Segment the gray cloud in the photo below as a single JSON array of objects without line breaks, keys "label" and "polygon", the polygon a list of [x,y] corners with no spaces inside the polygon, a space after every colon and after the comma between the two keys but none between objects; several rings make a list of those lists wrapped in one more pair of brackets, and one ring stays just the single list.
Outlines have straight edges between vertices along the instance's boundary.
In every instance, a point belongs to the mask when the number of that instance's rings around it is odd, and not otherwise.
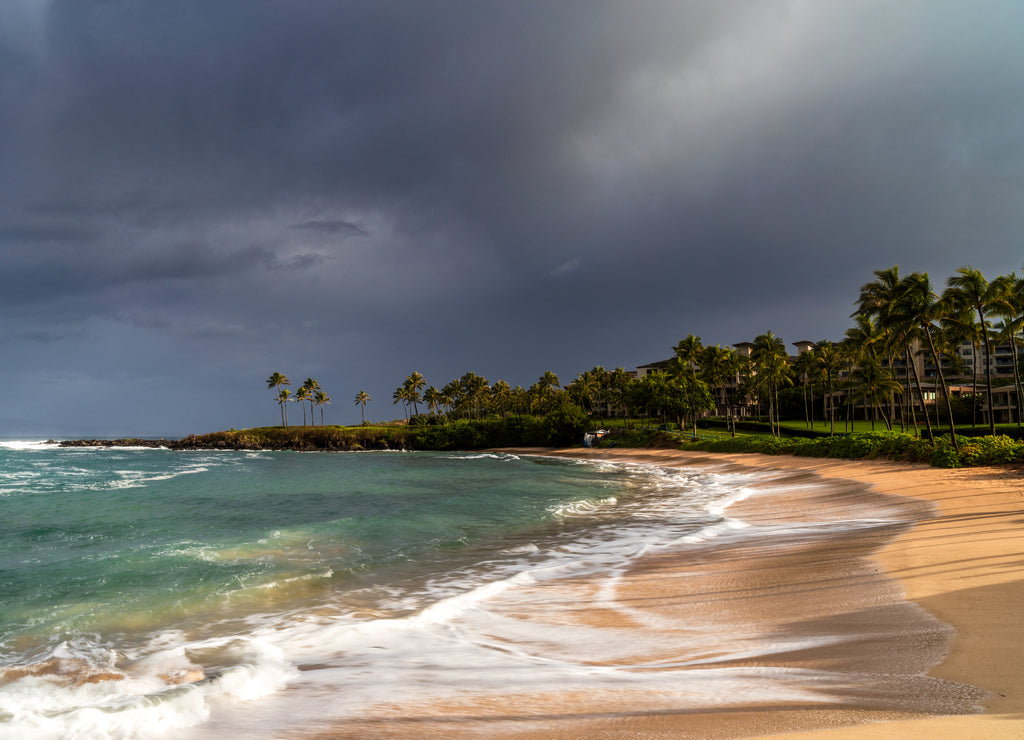
[{"label": "gray cloud", "polygon": [[[116,375],[122,388],[158,386],[179,400],[198,376],[210,390],[194,408],[153,402],[181,432],[274,421],[276,408],[260,394],[262,378],[274,370],[317,376],[334,397],[337,418],[359,418],[343,400],[364,387],[379,399],[370,416],[390,416],[390,391],[414,368],[439,385],[469,369],[526,385],[548,368],[568,377],[595,364],[629,366],[661,357],[686,332],[728,345],[769,328],[788,339],[839,336],[858,286],[889,264],[931,271],[938,283],[965,261],[993,274],[1019,268],[1024,62],[1016,37],[1024,12],[1015,2],[820,2],[808,0],[616,2],[316,1],[286,7],[270,0],[129,3],[13,0],[0,6],[0,247],[0,325],[12,378],[48,372],[55,413],[88,413],[110,428],[136,423],[118,404],[93,405],[69,398]],[[29,392],[11,417],[32,416]]]},{"label": "gray cloud", "polygon": [[357,225],[342,220],[338,220],[320,219],[322,220],[312,220],[297,224],[293,224],[291,228],[308,230],[322,232],[342,237],[361,236],[368,235],[365,231]]}]

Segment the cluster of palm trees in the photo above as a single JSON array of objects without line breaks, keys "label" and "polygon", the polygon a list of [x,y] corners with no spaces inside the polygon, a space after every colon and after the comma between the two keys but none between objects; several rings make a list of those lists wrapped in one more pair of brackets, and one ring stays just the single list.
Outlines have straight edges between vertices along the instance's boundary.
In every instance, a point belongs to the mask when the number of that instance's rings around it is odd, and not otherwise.
[{"label": "cluster of palm trees", "polygon": [[[410,373],[392,395],[394,405],[402,404],[407,420],[420,415],[422,405],[430,416],[459,419],[516,414],[545,414],[572,404],[599,419],[610,415],[676,418],[696,421],[701,413],[719,407],[732,420],[738,407],[754,404],[766,410],[773,434],[779,434],[783,389],[799,384],[808,426],[814,428],[817,391],[823,417],[834,434],[838,410],[862,406],[873,423],[879,418],[888,429],[909,424],[917,430],[919,409],[929,438],[934,441],[934,432],[918,367],[918,357],[938,381],[942,403],[932,406],[946,413],[952,444],[957,445],[946,367],[964,375],[957,349],[965,340],[973,343],[977,387],[977,361],[983,354],[989,430],[995,432],[992,398],[993,345],[1011,346],[1017,408],[1024,411],[1024,393],[1017,358],[1024,322],[1024,279],[1012,274],[988,280],[974,267],[961,267],[940,292],[934,288],[926,272],[915,272],[901,277],[898,266],[874,272],[875,279],[862,287],[855,303],[854,324],[840,341],[822,340],[791,358],[783,341],[770,331],[757,336],[743,351],[704,343],[692,334],[675,344],[673,359],[658,364],[658,371],[636,378],[621,367],[610,371],[598,366],[583,372],[563,387],[556,373],[547,370],[527,389],[502,380],[492,383],[471,371],[438,389],[417,372]],[[298,401],[304,408],[309,401],[311,416],[330,401],[313,378],[307,379],[294,395],[286,388],[289,378],[276,371],[267,381],[281,407],[282,423],[287,427],[287,402]],[[365,407],[371,397],[363,390],[354,397],[365,423]],[[893,373],[896,367],[907,367],[903,381]]]},{"label": "cluster of palm trees", "polygon": [[674,346],[674,356],[668,361],[658,364],[657,371],[634,380],[628,388],[628,397],[634,399],[633,407],[640,410],[651,404],[638,404],[635,399],[643,398],[649,387],[655,387],[662,382],[659,376],[666,376],[676,382],[676,399],[668,399],[671,404],[685,407],[695,432],[697,418],[702,412],[722,408],[730,421],[735,421],[737,407],[748,405],[752,400],[766,405],[772,432],[778,434],[781,408],[779,390],[793,384],[793,373],[784,341],[769,330],[756,337],[746,353],[717,345],[704,345],[700,337],[690,334]]},{"label": "cluster of palm trees", "polygon": [[559,378],[553,371],[546,371],[529,388],[511,386],[505,379],[490,383],[485,377],[469,372],[438,389],[434,386],[427,387],[422,374],[414,371],[393,393],[393,404],[403,403],[407,420],[420,413],[420,404],[426,405],[429,416],[453,419],[477,419],[486,417],[530,414],[543,415],[567,406],[576,406],[597,419],[610,415],[625,416],[640,414],[646,418],[661,417],[683,418],[713,407],[706,385],[680,363],[675,372],[637,379],[621,367],[611,371],[599,366],[583,372],[563,387]]},{"label": "cluster of palm trees", "polygon": [[[992,407],[992,367],[995,361],[994,344],[1010,346],[1019,425],[1024,396],[1017,359],[1024,319],[1024,280],[1012,273],[989,280],[978,270],[970,266],[961,267],[947,281],[945,289],[940,293],[932,284],[927,273],[917,272],[901,277],[897,266],[874,272],[876,280],[862,286],[853,316],[858,325],[846,333],[857,351],[857,377],[874,376],[876,384],[866,395],[884,415],[883,402],[894,395],[924,397],[914,355],[922,352],[934,370],[943,399],[952,445],[958,446],[945,368],[950,367],[959,375],[967,374],[958,364],[957,346],[966,341],[972,345],[974,384],[977,388],[978,358],[983,358],[986,389],[984,396],[990,433],[995,435],[995,418]],[[890,369],[901,359],[912,369],[914,384],[910,393],[893,377]],[[934,438],[931,422],[926,413],[924,418],[929,438]],[[913,419],[915,405],[912,398],[907,403],[907,410]]]},{"label": "cluster of palm trees", "polygon": [[276,390],[277,394],[275,398],[280,407],[282,423],[284,427],[288,427],[287,403],[296,402],[302,406],[303,414],[303,426],[306,426],[306,403],[309,402],[310,416],[310,423],[315,425],[315,409],[320,407],[321,426],[324,422],[324,406],[331,405],[331,399],[323,390],[317,380],[308,377],[294,394],[285,386],[291,385],[290,379],[282,373],[276,371],[267,379],[267,388]]},{"label": "cluster of palm trees", "polygon": [[[952,445],[958,445],[946,368],[951,368],[961,377],[972,372],[963,367],[957,350],[965,340],[973,345],[975,400],[979,359],[984,358],[986,392],[984,396],[990,433],[995,434],[995,416],[992,411],[992,371],[995,345],[1010,346],[1018,411],[1024,408],[1024,394],[1018,360],[1024,325],[1024,279],[1012,274],[989,280],[979,271],[967,265],[950,277],[941,293],[933,287],[927,273],[917,272],[901,277],[897,266],[875,272],[875,280],[863,286],[856,302],[855,323],[840,342],[821,340],[792,359],[781,339],[769,331],[756,337],[744,353],[718,346],[703,346],[700,337],[689,335],[675,346],[673,360],[661,363],[660,374],[676,378],[690,378],[689,394],[703,382],[713,395],[716,407],[725,408],[730,419],[737,404],[766,406],[773,434],[779,434],[780,388],[800,384],[808,427],[814,425],[815,388],[820,394],[824,418],[834,434],[837,412],[845,408],[848,420],[853,408],[862,405],[873,426],[877,418],[890,430],[896,424],[917,426],[920,409],[928,438],[934,442],[935,433],[927,408],[917,360],[922,354],[929,373],[935,376],[943,403],[932,405],[945,413]],[[901,365],[908,368],[905,386],[893,371]],[[689,404],[694,417],[702,405]]]},{"label": "cluster of palm trees", "polygon": [[468,372],[439,389],[432,385],[428,387],[422,373],[413,371],[392,394],[393,404],[403,404],[406,419],[420,414],[420,404],[425,404],[430,417],[445,416],[449,418],[480,418],[490,415],[503,415],[513,413],[546,413],[561,405],[564,401],[563,391],[559,390],[560,382],[558,376],[551,371],[547,371],[527,390],[520,386],[512,387],[506,380],[499,380],[492,385],[486,378],[473,372]]}]

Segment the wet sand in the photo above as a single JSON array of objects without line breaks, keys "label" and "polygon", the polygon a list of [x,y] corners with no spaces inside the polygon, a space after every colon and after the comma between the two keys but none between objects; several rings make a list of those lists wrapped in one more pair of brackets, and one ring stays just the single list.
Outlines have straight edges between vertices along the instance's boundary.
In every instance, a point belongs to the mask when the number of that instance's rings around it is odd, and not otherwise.
[{"label": "wet sand", "polygon": [[[730,466],[769,469],[793,489],[791,494],[749,498],[729,508],[729,515],[798,532],[777,543],[723,550],[722,542],[710,542],[715,557],[701,557],[700,546],[648,556],[614,583],[614,599],[608,599],[608,585],[587,578],[516,595],[505,607],[516,619],[608,630],[610,634],[635,634],[635,643],[619,647],[595,645],[594,663],[643,665],[648,672],[683,663],[713,680],[719,668],[806,673],[814,678],[794,690],[807,692],[808,700],[706,695],[691,703],[674,696],[636,690],[510,695],[418,707],[399,703],[378,713],[313,733],[319,737],[732,738],[785,734],[791,737],[966,738],[1024,737],[1024,579],[1024,475],[1004,468],[943,471],[923,466],[746,455],[710,455],[657,450],[575,450],[545,453],[672,466]],[[895,508],[908,523],[838,533],[799,535],[801,522],[861,517],[874,509]],[[716,655],[672,654],[673,644],[690,644],[694,624],[715,630]],[[737,636],[734,645],[722,644],[722,632]],[[706,625],[708,611],[715,613],[715,625]]]}]

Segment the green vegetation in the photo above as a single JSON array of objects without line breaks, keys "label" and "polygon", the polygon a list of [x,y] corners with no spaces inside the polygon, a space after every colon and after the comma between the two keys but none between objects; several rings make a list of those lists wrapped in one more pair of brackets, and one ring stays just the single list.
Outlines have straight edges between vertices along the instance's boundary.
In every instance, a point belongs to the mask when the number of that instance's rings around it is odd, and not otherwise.
[{"label": "green vegetation", "polygon": [[413,418],[413,423],[391,425],[271,427],[226,431],[187,437],[168,446],[185,449],[258,449],[316,451],[344,451],[401,449],[424,450],[463,450],[505,447],[564,447],[578,444],[591,422],[582,409],[567,405],[543,416],[519,415],[472,420],[466,419],[446,422],[422,416]]},{"label": "green vegetation", "polygon": [[850,459],[886,459],[895,461],[926,462],[934,466],[948,468],[997,464],[1024,463],[1024,444],[1004,435],[978,437],[960,441],[959,450],[953,445],[948,437],[937,438],[934,443],[911,435],[897,432],[865,432],[846,435],[811,439],[781,438],[764,435],[753,435],[726,440],[689,442],[683,444],[681,448],[718,452],[748,452],[777,455],[782,454],[799,456]]},{"label": "green vegetation", "polygon": [[[190,438],[193,444],[290,449],[472,449],[514,446],[558,446],[580,444],[585,430],[611,429],[603,444],[822,456],[923,461],[945,466],[1021,462],[1023,392],[1019,356],[1024,325],[1024,280],[1011,273],[990,281],[972,267],[960,267],[940,294],[924,272],[900,276],[898,266],[874,272],[875,279],[862,287],[855,303],[854,323],[841,340],[798,343],[799,355],[791,358],[782,339],[769,330],[736,349],[706,345],[692,333],[674,345],[672,358],[647,366],[643,376],[596,366],[565,384],[549,369],[527,388],[468,372],[438,389],[419,372],[410,373],[392,395],[393,405],[401,404],[404,418],[386,425],[368,426],[364,413],[370,396],[362,390],[353,399],[361,412],[361,427],[324,427],[324,408],[331,400],[311,377],[292,395],[288,377],[276,371],[266,381],[280,407],[282,426]],[[1016,402],[999,413],[1016,415],[1015,424],[996,426],[992,388],[1012,387]],[[1013,379],[992,377],[997,345],[1012,356]],[[303,427],[288,428],[288,402],[303,404]],[[306,401],[312,426],[316,423],[315,408],[320,407],[320,427],[306,426]],[[978,388],[979,357],[985,373],[984,390]],[[975,350],[961,354],[958,348],[968,341]],[[967,377],[973,378],[972,393],[964,392]]]}]

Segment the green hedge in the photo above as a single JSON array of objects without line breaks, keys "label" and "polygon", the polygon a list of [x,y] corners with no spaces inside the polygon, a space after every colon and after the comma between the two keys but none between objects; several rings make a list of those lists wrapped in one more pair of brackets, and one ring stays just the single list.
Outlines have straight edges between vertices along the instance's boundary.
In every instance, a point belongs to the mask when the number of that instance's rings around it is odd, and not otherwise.
[{"label": "green hedge", "polygon": [[752,435],[721,440],[684,443],[683,449],[717,452],[741,452],[780,455],[784,454],[808,457],[848,459],[883,459],[914,462],[926,462],[936,467],[946,468],[1024,462],[1024,444],[1005,436],[961,439],[959,453],[945,436],[938,438],[934,447],[926,441],[907,434],[895,432],[868,432],[826,438],[810,439],[780,439],[766,435]]},{"label": "green hedge", "polygon": [[590,421],[583,411],[574,407],[565,407],[543,417],[527,416],[515,416],[477,420],[463,420],[445,424],[413,427],[408,430],[408,443],[411,448],[424,450],[458,450],[503,447],[557,447],[577,445],[581,443]]}]

